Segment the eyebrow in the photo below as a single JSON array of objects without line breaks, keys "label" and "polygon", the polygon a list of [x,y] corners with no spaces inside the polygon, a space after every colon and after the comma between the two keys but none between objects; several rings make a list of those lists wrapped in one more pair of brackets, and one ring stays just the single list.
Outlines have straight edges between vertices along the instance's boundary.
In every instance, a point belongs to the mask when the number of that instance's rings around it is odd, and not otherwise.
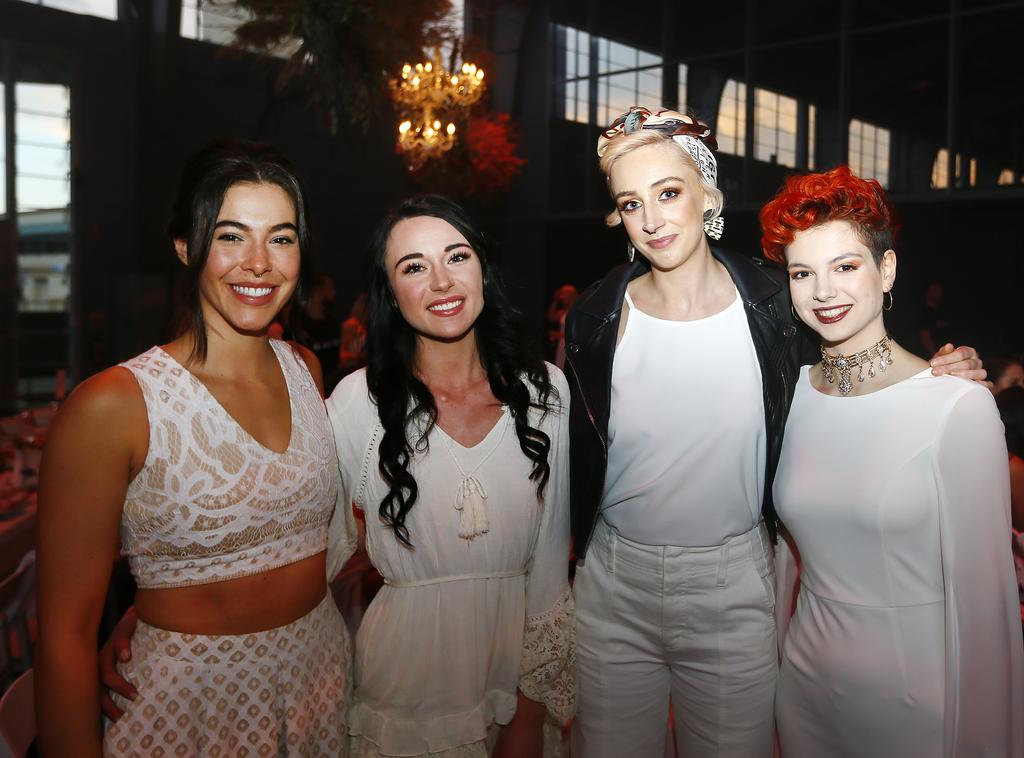
[{"label": "eyebrow", "polygon": [[[682,183],[685,181],[680,177],[674,176],[670,176],[653,182],[650,186],[652,189],[669,182],[677,182]],[[614,198],[616,200],[625,195],[635,194],[635,191],[631,190],[625,190],[615,194]]]},{"label": "eyebrow", "polygon": [[[215,229],[227,226],[237,227],[247,232],[252,232],[251,227],[241,222],[229,219],[225,219],[216,222],[214,228]],[[282,222],[271,227],[269,231],[274,232],[285,230],[290,230],[297,233],[297,229],[296,225],[290,222]]]},{"label": "eyebrow", "polygon": [[[829,265],[832,265],[846,258],[854,257],[864,261],[864,257],[862,254],[852,251],[840,254],[829,261]],[[798,267],[802,266],[806,267],[806,264],[797,263],[787,264],[787,270],[791,270],[794,266]]]},{"label": "eyebrow", "polygon": [[[424,257],[423,253],[417,252],[413,252],[401,257],[395,264],[394,268],[396,268],[404,262],[411,259],[421,258]],[[458,242],[447,245],[442,252],[447,253],[459,248],[467,248],[472,250],[472,246],[465,242]]]}]

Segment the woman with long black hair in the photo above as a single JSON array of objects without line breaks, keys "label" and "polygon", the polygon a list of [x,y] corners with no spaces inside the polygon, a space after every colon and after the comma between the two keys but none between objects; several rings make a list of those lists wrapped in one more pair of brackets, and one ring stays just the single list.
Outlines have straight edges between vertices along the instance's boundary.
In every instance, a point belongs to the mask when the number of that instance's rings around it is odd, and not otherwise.
[{"label": "woman with long black hair", "polygon": [[528,353],[518,321],[488,260],[484,239],[459,205],[436,195],[406,200],[384,219],[374,236],[369,280],[368,367],[345,378],[328,400],[346,493],[365,514],[367,550],[386,583],[370,606],[357,635],[356,678],[350,722],[352,755],[539,755],[545,707],[553,724],[570,717],[575,702],[573,627],[567,575],[569,547],[567,409],[568,391],[561,372]]}]

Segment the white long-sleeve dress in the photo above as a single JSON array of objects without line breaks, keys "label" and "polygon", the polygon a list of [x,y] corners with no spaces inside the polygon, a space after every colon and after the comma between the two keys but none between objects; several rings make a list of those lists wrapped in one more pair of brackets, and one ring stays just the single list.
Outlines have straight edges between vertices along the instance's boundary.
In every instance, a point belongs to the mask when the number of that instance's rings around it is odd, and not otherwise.
[{"label": "white long-sleeve dress", "polygon": [[[489,728],[508,723],[516,710],[517,690],[546,705],[552,721],[559,723],[572,715],[575,704],[575,652],[568,580],[569,536],[568,487],[568,388],[559,369],[548,366],[562,408],[542,420],[531,410],[531,424],[550,436],[550,477],[542,500],[537,497],[535,483],[528,480],[532,465],[521,450],[508,407],[484,440],[465,449],[436,425],[428,436],[428,450],[418,450],[409,468],[418,485],[418,497],[405,522],[415,549],[404,548],[378,518],[378,505],[389,490],[378,469],[381,428],[376,407],[368,395],[365,370],[346,377],[327,401],[345,484],[332,527],[329,572],[335,573],[350,550],[353,528],[346,503],[350,500],[365,513],[367,553],[386,583],[369,607],[356,636],[354,703],[349,721],[353,755],[486,755]],[[468,501],[456,508],[460,485],[470,477],[486,496],[476,514]],[[476,532],[470,540],[459,535]]]},{"label": "white long-sleeve dress", "polygon": [[774,488],[777,511],[798,546],[803,566],[797,609],[785,642],[776,706],[783,757],[950,758],[962,756],[1021,757],[1024,753],[1024,653],[1009,546],[1009,486],[1002,426],[990,393],[982,386],[950,377],[933,377],[929,370],[873,393],[854,397],[830,397],[813,389],[805,366],[796,389]]}]

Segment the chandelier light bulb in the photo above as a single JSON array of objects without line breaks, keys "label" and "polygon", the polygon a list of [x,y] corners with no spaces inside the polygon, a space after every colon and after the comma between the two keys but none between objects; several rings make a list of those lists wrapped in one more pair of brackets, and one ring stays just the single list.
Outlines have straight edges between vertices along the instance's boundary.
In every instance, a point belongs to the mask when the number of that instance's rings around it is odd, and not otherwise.
[{"label": "chandelier light bulb", "polygon": [[428,161],[437,159],[455,147],[458,118],[465,118],[469,108],[480,99],[484,89],[484,70],[468,60],[461,63],[459,68],[449,71],[442,62],[440,51],[435,50],[432,59],[415,63],[404,63],[400,75],[391,80],[391,92],[399,112],[398,145],[411,169],[423,166]]}]

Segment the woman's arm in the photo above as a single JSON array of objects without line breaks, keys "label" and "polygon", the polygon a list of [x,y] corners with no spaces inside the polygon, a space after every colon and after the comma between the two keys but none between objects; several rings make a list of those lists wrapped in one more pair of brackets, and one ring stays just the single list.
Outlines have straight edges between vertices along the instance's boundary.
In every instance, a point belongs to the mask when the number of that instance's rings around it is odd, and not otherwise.
[{"label": "woman's arm", "polygon": [[1024,753],[1024,663],[1018,595],[1010,547],[1009,486],[1006,448],[1000,421],[991,393],[975,385],[955,399],[937,443],[938,510],[945,603],[946,674],[944,723],[946,755],[1019,755]]},{"label": "woman's arm", "polygon": [[97,678],[97,634],[111,568],[118,548],[118,528],[127,486],[144,461],[149,439],[144,399],[134,377],[125,369],[113,368],[87,381],[66,400],[51,427],[41,466],[38,505],[38,589],[39,639],[36,666],[36,698],[40,745],[46,756],[99,756],[101,751],[100,700]]},{"label": "woman's arm", "polygon": [[497,747],[504,749],[506,740],[521,745],[536,745],[547,711],[547,721],[559,726],[574,715],[576,702],[575,661],[575,632],[572,597],[568,583],[568,570],[570,547],[569,509],[568,430],[569,390],[561,371],[551,368],[551,380],[559,394],[560,411],[550,414],[544,426],[551,439],[549,455],[550,475],[544,498],[544,510],[526,581],[526,615],[516,717],[504,731]]}]

